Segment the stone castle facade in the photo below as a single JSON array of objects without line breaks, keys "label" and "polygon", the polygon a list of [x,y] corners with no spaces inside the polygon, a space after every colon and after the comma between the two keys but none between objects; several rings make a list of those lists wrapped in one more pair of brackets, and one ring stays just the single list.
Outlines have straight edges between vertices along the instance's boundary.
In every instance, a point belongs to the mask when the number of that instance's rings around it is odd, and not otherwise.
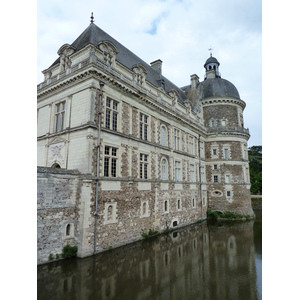
[{"label": "stone castle facade", "polygon": [[139,240],[142,232],[146,232],[150,229],[161,231],[191,224],[206,218],[207,209],[253,215],[250,196],[250,181],[247,151],[247,142],[250,136],[248,129],[244,129],[243,114],[245,104],[234,85],[220,76],[218,60],[211,55],[204,64],[205,78],[201,82],[196,74],[191,75],[190,84],[180,88],[163,76],[162,61],[158,59],[149,65],[95,25],[92,18],[91,23],[72,44],[64,44],[58,51],[59,58],[47,69],[43,71],[44,81],[37,87],[38,206],[38,263],[46,262],[50,253],[60,253],[63,245],[67,243],[77,245],[79,258]]}]

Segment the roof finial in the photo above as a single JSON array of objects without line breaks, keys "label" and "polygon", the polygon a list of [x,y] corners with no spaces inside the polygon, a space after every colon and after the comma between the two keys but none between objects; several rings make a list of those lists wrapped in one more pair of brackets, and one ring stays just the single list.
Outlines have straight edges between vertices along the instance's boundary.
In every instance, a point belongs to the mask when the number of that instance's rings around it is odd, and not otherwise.
[{"label": "roof finial", "polygon": [[213,50],[211,47],[211,45],[209,49],[208,49],[210,52],[210,53],[210,57],[212,57],[212,52],[211,51]]},{"label": "roof finial", "polygon": [[91,24],[95,22],[94,21],[93,12],[91,14],[91,18],[90,16],[91,20]]}]

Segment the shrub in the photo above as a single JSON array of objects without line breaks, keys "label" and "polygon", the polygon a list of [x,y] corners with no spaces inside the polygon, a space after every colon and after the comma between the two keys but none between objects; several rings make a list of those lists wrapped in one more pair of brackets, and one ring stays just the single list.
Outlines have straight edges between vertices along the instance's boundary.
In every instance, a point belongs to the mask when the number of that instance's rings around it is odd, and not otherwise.
[{"label": "shrub", "polygon": [[77,253],[77,246],[71,246],[68,244],[64,246],[62,250],[62,256],[63,258],[67,258],[76,257]]},{"label": "shrub", "polygon": [[157,235],[158,233],[159,232],[151,229],[149,229],[148,233],[146,232],[142,232],[142,234],[141,234],[143,238],[148,238],[154,235]]},{"label": "shrub", "polygon": [[51,252],[48,257],[49,260],[53,260],[54,258],[54,256]]}]

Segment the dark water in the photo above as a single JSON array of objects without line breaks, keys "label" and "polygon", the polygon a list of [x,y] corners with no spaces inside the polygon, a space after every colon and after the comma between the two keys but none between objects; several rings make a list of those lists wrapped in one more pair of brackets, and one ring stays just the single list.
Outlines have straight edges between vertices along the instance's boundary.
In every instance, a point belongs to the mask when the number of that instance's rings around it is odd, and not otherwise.
[{"label": "dark water", "polygon": [[39,266],[37,272],[37,294],[39,299],[118,299],[122,300],[143,299],[181,299],[239,299],[243,300],[252,299],[262,299],[262,232],[261,211],[256,211],[257,220],[253,221],[233,223],[198,224],[161,236],[116,249],[84,259],[71,259]]}]

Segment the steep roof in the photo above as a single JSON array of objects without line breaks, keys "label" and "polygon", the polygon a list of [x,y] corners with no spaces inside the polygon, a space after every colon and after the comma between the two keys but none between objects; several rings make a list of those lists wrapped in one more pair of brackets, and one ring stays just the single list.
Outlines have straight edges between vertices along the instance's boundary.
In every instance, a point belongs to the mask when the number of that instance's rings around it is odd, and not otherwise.
[{"label": "steep roof", "polygon": [[[146,71],[147,71],[146,80],[153,84],[155,86],[159,87],[160,85],[159,80],[164,79],[164,88],[166,92],[168,92],[174,89],[178,91],[179,96],[178,100],[183,103],[187,99],[185,93],[178,87],[164,76],[160,77],[160,74],[149,65],[136,55],[125,47],[120,43],[92,22],[90,24],[79,36],[71,45],[75,49],[75,53],[89,44],[91,44],[97,47],[101,41],[108,41],[112,43],[117,48],[118,52],[116,56],[116,61],[123,65],[129,69],[132,69],[134,65],[139,64],[145,67]],[[59,62],[61,58],[59,58],[50,66],[53,66]]]}]

